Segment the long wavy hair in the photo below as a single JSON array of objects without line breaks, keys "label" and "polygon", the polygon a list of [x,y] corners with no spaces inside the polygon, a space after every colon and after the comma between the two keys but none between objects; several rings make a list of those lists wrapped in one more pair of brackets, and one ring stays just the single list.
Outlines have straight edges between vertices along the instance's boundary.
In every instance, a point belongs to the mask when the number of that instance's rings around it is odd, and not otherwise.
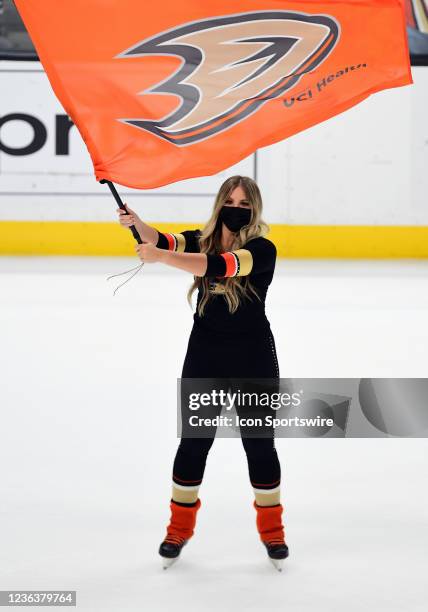
[{"label": "long wavy hair", "polygon": [[[222,224],[218,217],[221,209],[236,187],[241,186],[250,205],[251,215],[250,223],[235,234],[230,250],[235,250],[241,248],[250,240],[260,236],[266,236],[270,228],[261,218],[263,206],[261,194],[257,183],[250,177],[236,175],[228,178],[221,186],[216,196],[211,216],[201,231],[199,238],[200,253],[219,254],[225,251],[221,246]],[[242,299],[247,298],[252,301],[250,294],[254,294],[260,301],[260,297],[250,281],[249,276],[227,277],[224,283],[224,297],[228,305],[230,313],[235,313]],[[191,298],[194,291],[202,286],[202,296],[198,308],[198,315],[202,317],[207,303],[213,297],[209,290],[210,279],[206,277],[200,277],[194,276],[194,280],[187,294],[188,302],[192,308]]]}]

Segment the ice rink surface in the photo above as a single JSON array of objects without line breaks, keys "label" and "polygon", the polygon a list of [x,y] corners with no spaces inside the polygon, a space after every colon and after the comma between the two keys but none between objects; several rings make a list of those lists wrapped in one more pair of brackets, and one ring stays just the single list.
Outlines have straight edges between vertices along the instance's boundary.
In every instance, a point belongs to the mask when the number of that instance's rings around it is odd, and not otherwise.
[{"label": "ice rink surface", "polygon": [[[258,536],[245,456],[240,439],[217,439],[208,457],[195,536],[183,550],[180,562],[164,572],[157,551],[168,524],[172,464],[176,449],[176,388],[192,323],[192,311],[185,301],[192,275],[149,263],[113,296],[113,291],[128,275],[105,281],[108,276],[138,265],[138,258],[4,257],[0,259],[1,321],[0,588],[4,590],[60,589],[77,591],[78,610],[86,611],[271,610],[347,612],[363,610],[425,612],[428,593],[426,577],[428,540],[428,440],[423,438],[343,439],[276,439],[282,470],[282,501],[290,556],[281,575],[270,565]],[[428,261],[357,261],[279,260],[265,307],[275,336],[281,377],[428,377]]]}]

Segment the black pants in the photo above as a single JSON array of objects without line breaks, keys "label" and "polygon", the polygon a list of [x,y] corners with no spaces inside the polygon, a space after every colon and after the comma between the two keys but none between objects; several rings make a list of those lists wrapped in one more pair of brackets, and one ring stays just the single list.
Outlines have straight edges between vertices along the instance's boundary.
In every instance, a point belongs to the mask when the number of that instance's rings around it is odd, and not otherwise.
[{"label": "black pants", "polygon": [[[274,339],[271,330],[254,335],[251,329],[244,337],[231,335],[220,338],[217,335],[201,331],[194,326],[191,333],[182,370],[182,378],[217,378],[221,381],[226,381],[232,378],[261,378],[278,379],[280,375]],[[280,486],[281,469],[274,443],[274,428],[264,427],[263,435],[269,437],[247,437],[241,427],[241,439],[247,458],[250,482],[253,488],[267,492]],[[205,437],[182,437],[175,457],[173,469],[173,481],[180,486],[194,487],[201,484],[209,451],[214,441],[216,428],[212,427],[212,435]]]}]

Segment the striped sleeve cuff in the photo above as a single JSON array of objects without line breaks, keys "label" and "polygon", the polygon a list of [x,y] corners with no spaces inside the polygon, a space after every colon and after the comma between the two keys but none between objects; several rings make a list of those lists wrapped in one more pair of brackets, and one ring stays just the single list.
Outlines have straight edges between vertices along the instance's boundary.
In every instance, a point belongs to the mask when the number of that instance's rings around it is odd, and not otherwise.
[{"label": "striped sleeve cuff", "polygon": [[226,263],[226,268],[225,277],[244,276],[250,274],[253,266],[253,260],[251,252],[246,249],[239,249],[234,251],[222,253],[221,255],[224,259]]},{"label": "striped sleeve cuff", "polygon": [[186,240],[184,235],[180,233],[163,233],[158,231],[158,240],[155,247],[171,251],[180,252],[184,252],[186,245]]},{"label": "striped sleeve cuff", "polygon": [[239,249],[234,251],[222,253],[218,255],[207,254],[207,269],[205,275],[207,277],[215,277],[222,278],[226,277],[243,276],[250,274],[253,267],[253,258],[251,252],[246,249]]}]

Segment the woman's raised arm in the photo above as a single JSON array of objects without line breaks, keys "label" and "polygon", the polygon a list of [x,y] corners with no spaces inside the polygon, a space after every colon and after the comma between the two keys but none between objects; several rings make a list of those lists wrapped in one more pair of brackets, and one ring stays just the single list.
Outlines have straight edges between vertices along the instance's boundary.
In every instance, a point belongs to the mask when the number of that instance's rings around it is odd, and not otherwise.
[{"label": "woman's raised arm", "polygon": [[121,208],[116,209],[119,215],[119,222],[123,227],[128,228],[134,224],[143,242],[154,244],[158,241],[158,233],[157,229],[143,222],[137,213],[128,207],[128,206],[125,202],[124,204],[129,214]]}]

